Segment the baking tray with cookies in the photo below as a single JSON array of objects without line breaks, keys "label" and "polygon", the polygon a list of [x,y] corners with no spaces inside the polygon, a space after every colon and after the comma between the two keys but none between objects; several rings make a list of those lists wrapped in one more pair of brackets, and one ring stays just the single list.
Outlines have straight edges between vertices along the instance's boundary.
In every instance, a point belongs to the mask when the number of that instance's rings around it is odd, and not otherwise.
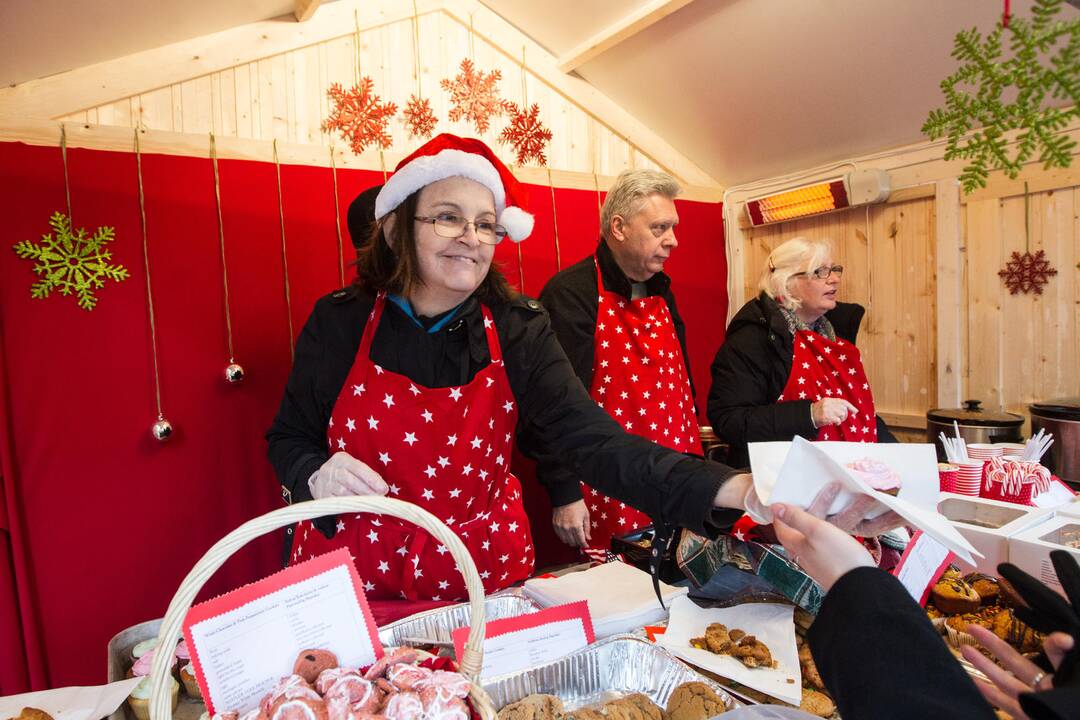
[{"label": "baking tray with cookies", "polygon": [[685,664],[661,647],[637,636],[619,635],[602,640],[551,663],[515,673],[483,679],[482,684],[499,711],[499,720],[604,720],[659,720],[668,716],[672,720],[705,720],[719,713],[744,705],[721,686]]}]

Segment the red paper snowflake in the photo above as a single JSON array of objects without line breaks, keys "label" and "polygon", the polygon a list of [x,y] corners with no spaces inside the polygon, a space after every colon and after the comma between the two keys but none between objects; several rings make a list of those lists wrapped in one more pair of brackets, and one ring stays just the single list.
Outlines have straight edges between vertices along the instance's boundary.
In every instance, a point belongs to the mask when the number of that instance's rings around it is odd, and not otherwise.
[{"label": "red paper snowflake", "polygon": [[508,103],[507,110],[511,118],[510,123],[502,132],[499,137],[499,142],[512,145],[515,150],[518,164],[523,165],[534,159],[541,166],[546,164],[545,148],[552,138],[552,132],[543,125],[538,116],[539,109],[537,104],[533,104],[527,112],[513,103]]},{"label": "red paper snowflake", "polygon": [[1044,250],[1039,250],[1034,256],[1027,250],[1023,255],[1014,251],[1011,259],[1006,263],[1006,267],[997,274],[1003,279],[1011,294],[1015,294],[1019,291],[1028,294],[1032,292],[1036,294],[1042,294],[1042,286],[1048,283],[1050,276],[1057,275],[1057,270],[1050,266],[1049,262],[1045,257]]},{"label": "red paper snowflake", "polygon": [[335,104],[329,117],[322,125],[324,131],[338,130],[349,143],[353,152],[358,154],[364,151],[368,145],[375,145],[383,149],[389,148],[393,142],[387,130],[389,121],[397,112],[396,103],[382,103],[380,97],[373,92],[373,80],[369,77],[361,77],[359,84],[346,90],[338,83],[332,84],[326,93]]},{"label": "red paper snowflake", "polygon": [[437,119],[433,112],[429,99],[421,98],[413,94],[403,111],[404,121],[412,137],[425,138],[430,137],[437,123]]},{"label": "red paper snowflake", "polygon": [[489,128],[491,118],[503,114],[507,109],[507,103],[499,95],[497,84],[501,77],[501,73],[498,69],[487,73],[476,71],[471,60],[463,59],[460,73],[452,79],[441,79],[441,87],[450,92],[453,105],[448,114],[450,121],[456,121],[464,117],[472,122],[479,133],[485,132]]}]

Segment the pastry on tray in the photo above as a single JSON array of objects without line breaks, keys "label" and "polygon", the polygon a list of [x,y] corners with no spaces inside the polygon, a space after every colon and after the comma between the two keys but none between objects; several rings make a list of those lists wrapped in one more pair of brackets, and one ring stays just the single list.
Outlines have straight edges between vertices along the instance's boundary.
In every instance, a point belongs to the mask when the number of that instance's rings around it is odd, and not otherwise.
[{"label": "pastry on tray", "polygon": [[824,718],[829,718],[836,713],[836,706],[832,699],[824,693],[816,690],[803,688],[802,693],[802,699],[798,708],[813,715]]},{"label": "pastry on tray", "polygon": [[754,636],[738,628],[729,629],[723,623],[711,623],[707,628],[704,636],[690,639],[691,646],[720,655],[728,655],[738,659],[749,668],[764,667],[769,668],[776,667],[777,663],[773,659],[768,647]]},{"label": "pastry on tray", "polygon": [[[150,677],[144,677],[142,681],[132,690],[127,701],[137,720],[149,720],[149,709],[151,686]],[[177,708],[179,697],[179,683],[170,676],[168,680],[171,684],[170,690],[171,698],[171,707],[174,712]]]},{"label": "pastry on tray", "polygon": [[645,695],[641,693],[635,693],[622,698],[604,704],[603,709],[609,720],[665,720],[664,711]]},{"label": "pastry on tray", "polygon": [[563,705],[561,699],[552,695],[538,694],[528,696],[517,702],[504,706],[498,713],[498,720],[559,720],[563,714]]},{"label": "pastry on tray", "polygon": [[968,584],[961,579],[946,579],[944,577],[931,588],[931,594],[935,606],[945,614],[959,614],[976,612],[981,603],[981,599],[977,592]]},{"label": "pastry on tray", "polygon": [[18,716],[17,716],[12,720],[53,720],[53,717],[47,712],[38,708],[28,707],[24,707]]},{"label": "pastry on tray", "polygon": [[972,573],[964,577],[964,581],[973,588],[980,598],[982,605],[994,605],[998,604],[1000,593],[1000,588],[998,579],[991,576],[980,573]]},{"label": "pastry on tray", "polygon": [[666,710],[670,720],[705,720],[726,711],[726,706],[721,698],[707,684],[697,681],[690,681],[682,684],[675,688],[669,697]]}]

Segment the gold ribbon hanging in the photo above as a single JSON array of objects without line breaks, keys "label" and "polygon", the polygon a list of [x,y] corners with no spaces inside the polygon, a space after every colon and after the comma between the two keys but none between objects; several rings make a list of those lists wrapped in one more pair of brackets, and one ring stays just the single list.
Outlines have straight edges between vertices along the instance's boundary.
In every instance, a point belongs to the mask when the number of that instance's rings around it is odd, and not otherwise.
[{"label": "gold ribbon hanging", "polygon": [[225,244],[218,158],[214,133],[210,131],[209,136],[210,157],[212,162],[217,218],[219,233],[219,243],[222,267],[225,322],[226,323],[228,362],[231,366],[235,361],[234,342],[231,315],[230,295],[228,277],[228,271],[226,259]]},{"label": "gold ribbon hanging", "polygon": [[151,345],[153,365],[156,408],[159,422],[164,420],[156,327],[156,321],[153,297],[148,246],[148,232],[145,205],[145,196],[141,160],[140,134],[138,129],[134,129],[134,143],[136,158],[139,203],[147,296],[149,320],[151,332]]},{"label": "gold ribbon hanging", "polygon": [[553,221],[555,252],[557,271],[561,269],[561,260],[556,205],[555,189],[553,183],[552,175],[550,167],[546,168],[549,181],[549,188],[551,193]]},{"label": "gold ribbon hanging", "polygon": [[61,122],[60,127],[61,132],[60,145],[62,159],[64,178],[65,193],[67,208],[68,220],[74,228],[70,187],[67,152],[66,126]]},{"label": "gold ribbon hanging", "polygon": [[277,194],[279,213],[284,283],[284,292],[287,312],[288,340],[291,361],[295,360],[294,342],[295,338],[292,318],[291,297],[287,256],[285,220],[283,205],[283,194],[279,159],[276,138],[273,142],[273,157],[275,166],[277,182]]},{"label": "gold ribbon hanging", "polygon": [[598,227],[600,231],[600,235],[602,236],[602,204],[598,181],[598,175],[594,170],[593,175],[595,192],[596,192],[598,216]]},{"label": "gold ribbon hanging", "polygon": [[413,33],[414,70],[417,86],[417,98],[423,99],[421,84],[421,71],[419,41],[419,32],[418,13],[416,0],[413,0],[413,19],[412,17]]},{"label": "gold ribbon hanging", "polygon": [[341,229],[337,173],[335,153],[335,147],[331,143],[330,150],[330,158],[332,171],[333,189],[333,199],[335,226],[338,244],[340,283],[343,288],[345,284],[344,277],[344,260],[343,237]]}]

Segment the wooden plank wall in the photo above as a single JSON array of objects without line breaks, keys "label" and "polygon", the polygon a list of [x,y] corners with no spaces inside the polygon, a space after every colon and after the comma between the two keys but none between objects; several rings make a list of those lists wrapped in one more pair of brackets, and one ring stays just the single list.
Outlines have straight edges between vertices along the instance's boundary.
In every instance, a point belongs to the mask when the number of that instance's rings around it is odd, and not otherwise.
[{"label": "wooden plank wall", "polygon": [[[611,176],[629,168],[658,168],[658,164],[583,108],[529,72],[522,72],[522,48],[498,48],[474,35],[470,43],[470,28],[445,12],[421,13],[416,22],[420,39],[420,66],[417,78],[413,41],[413,19],[394,22],[360,32],[359,71],[373,78],[376,92],[399,107],[399,115],[389,123],[395,152],[410,152],[420,141],[410,138],[400,114],[411,94],[418,91],[429,100],[440,122],[435,131],[478,136],[470,123],[448,121],[449,94],[440,87],[440,79],[456,76],[462,59],[472,57],[478,69],[502,71],[500,87],[503,97],[520,105],[525,100],[539,104],[542,121],[554,134],[547,153],[549,168]],[[325,91],[335,81],[347,87],[357,81],[356,37],[345,28],[343,36],[160,88],[59,118],[79,122],[202,134],[319,145],[344,144],[340,138],[332,138],[320,128],[331,107]],[[507,146],[498,144],[498,136],[505,124],[498,117],[481,137],[508,163],[514,159]]]},{"label": "wooden plank wall", "polygon": [[915,427],[914,436],[923,437],[917,425],[936,397],[935,289],[935,207],[933,197],[869,206],[807,219],[746,230],[746,298],[756,296],[758,279],[770,250],[789,238],[799,236],[830,241],[834,248],[834,261],[845,266],[840,293],[841,300],[862,304],[867,310],[857,341],[874,392],[877,409],[893,427]]},{"label": "wooden plank wall", "polygon": [[1028,417],[1028,403],[1080,393],[1080,217],[1080,186],[1030,194],[1030,252],[1043,251],[1058,274],[1052,277],[1041,294],[1010,294],[998,273],[1014,252],[1025,252],[1025,205],[1023,195],[975,200],[964,204],[965,258],[963,295],[967,309],[963,330],[964,357],[963,378],[964,397],[981,399],[985,406],[1009,410]]},{"label": "wooden plank wall", "polygon": [[[963,247],[961,258],[962,397],[981,399],[985,407],[1009,410],[1026,416],[1029,402],[1080,393],[1080,237],[1080,186],[1030,193],[1030,252],[1042,249],[1058,272],[1041,294],[1010,294],[998,273],[1014,251],[1025,252],[1024,195],[974,198],[961,204]],[[845,265],[840,298],[868,307],[858,341],[873,388],[879,412],[908,439],[922,441],[926,410],[937,406],[936,355],[935,199],[931,197],[854,209],[794,222],[745,230],[745,297],[757,294],[757,280],[770,249],[796,235],[830,240],[836,249],[835,260]]]}]

